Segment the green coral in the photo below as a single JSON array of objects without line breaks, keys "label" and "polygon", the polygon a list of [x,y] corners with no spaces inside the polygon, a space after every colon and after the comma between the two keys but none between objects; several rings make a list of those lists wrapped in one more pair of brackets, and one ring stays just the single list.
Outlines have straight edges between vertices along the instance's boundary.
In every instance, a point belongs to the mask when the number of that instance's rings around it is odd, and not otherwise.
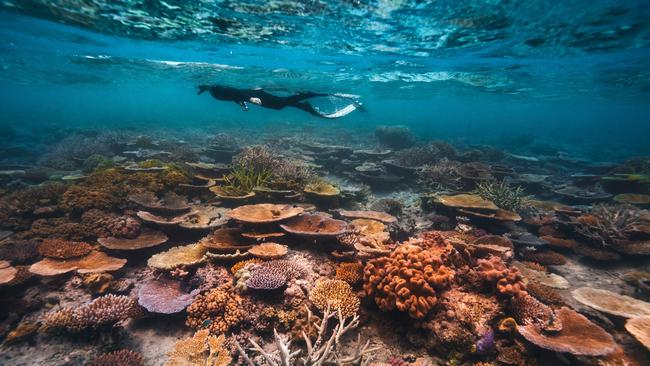
[{"label": "green coral", "polygon": [[224,176],[225,184],[221,187],[221,191],[232,196],[240,196],[251,192],[256,187],[264,187],[269,183],[272,173],[269,171],[261,167],[255,168],[252,164],[244,165],[241,164],[234,167],[233,171],[229,175]]},{"label": "green coral", "polygon": [[492,180],[484,182],[478,184],[474,193],[487,200],[491,201],[500,208],[511,211],[518,211],[526,206],[527,198],[522,187],[518,186],[514,188],[504,181],[496,181]]},{"label": "green coral", "polygon": [[82,171],[87,174],[92,172],[98,169],[105,169],[113,167],[116,165],[113,160],[104,156],[100,154],[93,154],[84,160],[82,167]]}]

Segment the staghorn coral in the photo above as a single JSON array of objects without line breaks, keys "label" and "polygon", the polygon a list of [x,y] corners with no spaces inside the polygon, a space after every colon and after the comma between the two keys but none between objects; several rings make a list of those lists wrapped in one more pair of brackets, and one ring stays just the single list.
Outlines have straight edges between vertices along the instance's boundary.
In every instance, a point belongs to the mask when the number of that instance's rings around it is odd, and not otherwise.
[{"label": "staghorn coral", "polygon": [[474,193],[479,196],[496,204],[499,208],[515,212],[521,210],[526,204],[527,197],[524,195],[524,191],[522,187],[512,187],[504,181],[500,181],[488,180],[490,181],[480,182],[477,185]]},{"label": "staghorn coral", "polygon": [[217,336],[211,335],[207,329],[197,331],[192,337],[190,337],[179,341],[174,345],[174,349],[167,354],[169,359],[165,366],[229,366],[232,360],[230,353],[225,347],[225,335]]},{"label": "staghorn coral", "polygon": [[[332,332],[328,332],[330,319],[334,317],[335,313],[327,309],[320,323],[315,326],[318,331],[317,336],[312,340],[306,332],[302,334],[306,345],[306,354],[297,359],[302,350],[291,351],[291,341],[280,335],[275,330],[274,335],[276,349],[272,351],[267,351],[253,340],[249,340],[253,348],[251,349],[261,355],[267,365],[272,366],[284,366],[301,365],[308,366],[331,365],[368,365],[371,359],[371,354],[379,348],[371,348],[369,341],[363,344],[359,338],[355,347],[348,345],[344,348],[340,341],[344,335],[359,325],[359,319],[356,315],[348,322],[338,311],[338,322],[334,327]],[[253,362],[246,351],[236,341],[235,345],[246,364],[250,366],[257,366],[261,363]],[[344,357],[339,355],[339,351],[346,348],[352,351],[351,355]],[[307,322],[312,324],[312,313],[307,309]]]},{"label": "staghorn coral", "polygon": [[442,159],[434,164],[427,164],[418,169],[418,181],[426,187],[435,191],[447,190],[458,191],[462,189],[463,185],[458,170],[460,163],[454,161],[450,161],[446,159]]},{"label": "staghorn coral", "polygon": [[353,286],[358,284],[363,281],[363,273],[364,267],[362,263],[356,262],[350,262],[348,263],[342,263],[338,265],[336,271],[335,278],[346,282]]},{"label": "staghorn coral", "polygon": [[623,240],[628,240],[635,227],[644,222],[644,215],[647,215],[647,211],[639,209],[630,205],[620,205],[616,206],[596,205],[588,214],[577,217],[577,223],[576,232],[587,238],[590,242],[604,248],[616,247]]},{"label": "staghorn coral", "polygon": [[454,271],[449,267],[443,264],[443,258],[450,249],[448,245],[442,245],[426,249],[410,244],[403,244],[392,252],[389,257],[382,257],[369,261],[364,270],[364,289],[367,295],[372,296],[380,309],[387,311],[396,310],[408,312],[411,317],[417,319],[424,318],[432,309],[438,301],[437,292],[447,287],[454,277]]},{"label": "staghorn coral", "polygon": [[246,314],[242,306],[243,302],[242,298],[236,294],[231,284],[224,284],[204,294],[198,295],[193,302],[187,309],[188,317],[185,323],[190,327],[197,329],[205,326],[212,334],[218,334],[227,332],[233,327],[239,324]]},{"label": "staghorn coral", "polygon": [[352,290],[351,286],[346,282],[339,280],[325,279],[317,282],[310,294],[310,300],[323,314],[327,308],[338,311],[343,318],[353,317],[358,312],[360,301]]},{"label": "staghorn coral", "polygon": [[87,364],[87,366],[144,366],[144,360],[141,354],[137,352],[130,350],[123,349],[103,354],[97,357]]},{"label": "staghorn coral", "polygon": [[106,326],[112,326],[127,319],[142,316],[142,310],[135,299],[125,296],[119,296],[110,294],[97,298],[89,303],[76,308],[66,308],[43,315],[42,321],[41,330],[45,332],[57,330],[65,330],[71,332],[78,332],[89,329],[95,329]]},{"label": "staghorn coral", "polygon": [[93,249],[91,245],[85,242],[77,242],[58,239],[46,239],[38,246],[38,252],[45,257],[59,259],[66,259],[84,256],[90,253]]}]

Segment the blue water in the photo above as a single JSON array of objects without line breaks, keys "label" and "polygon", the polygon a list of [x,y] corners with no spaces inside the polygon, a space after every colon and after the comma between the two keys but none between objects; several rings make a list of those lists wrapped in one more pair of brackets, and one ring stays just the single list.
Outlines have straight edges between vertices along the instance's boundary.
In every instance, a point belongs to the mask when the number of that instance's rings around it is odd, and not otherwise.
[{"label": "blue water", "polygon": [[[377,125],[397,124],[409,126],[421,139],[443,139],[466,145],[486,144],[521,153],[521,140],[548,145],[577,157],[600,161],[620,160],[630,156],[650,154],[650,4],[646,1],[407,1],[204,1],[187,4],[183,1],[82,1],[4,0],[0,4],[0,124],[15,131],[36,134],[49,128],[108,129],[127,128],[148,131],[159,128],[169,131],[216,130],[237,127],[278,134],[300,125],[371,133]],[[218,102],[205,95],[196,96],[195,84],[217,83],[246,88],[262,87],[270,91],[298,91],[339,92],[359,95],[367,110],[334,120],[322,120],[298,110],[271,111],[253,106],[247,113],[234,103]]]}]

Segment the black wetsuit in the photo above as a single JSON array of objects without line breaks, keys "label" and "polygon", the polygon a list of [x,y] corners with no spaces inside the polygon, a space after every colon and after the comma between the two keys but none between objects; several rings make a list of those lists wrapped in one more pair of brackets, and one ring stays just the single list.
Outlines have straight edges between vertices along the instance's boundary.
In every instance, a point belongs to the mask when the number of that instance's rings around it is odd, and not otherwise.
[{"label": "black wetsuit", "polygon": [[[244,110],[248,110],[247,102],[252,102],[266,108],[278,110],[288,107],[293,107],[298,108],[316,116],[322,117],[322,115],[315,110],[313,106],[303,100],[314,97],[330,96],[327,94],[308,92],[300,93],[284,97],[273,95],[261,89],[239,89],[230,87],[215,85],[198,85],[198,94],[208,91],[216,100],[232,101],[240,105]],[[253,102],[254,98],[258,99],[258,103]]]}]

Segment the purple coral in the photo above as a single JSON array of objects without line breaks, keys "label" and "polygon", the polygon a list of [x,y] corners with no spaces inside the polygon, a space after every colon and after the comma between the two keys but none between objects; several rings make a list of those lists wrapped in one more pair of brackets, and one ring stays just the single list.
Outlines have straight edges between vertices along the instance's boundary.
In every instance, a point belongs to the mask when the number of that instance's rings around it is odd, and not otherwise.
[{"label": "purple coral", "polygon": [[490,328],[482,334],[476,343],[475,348],[478,353],[483,354],[490,353],[494,349],[495,345],[495,336],[494,331]]}]

